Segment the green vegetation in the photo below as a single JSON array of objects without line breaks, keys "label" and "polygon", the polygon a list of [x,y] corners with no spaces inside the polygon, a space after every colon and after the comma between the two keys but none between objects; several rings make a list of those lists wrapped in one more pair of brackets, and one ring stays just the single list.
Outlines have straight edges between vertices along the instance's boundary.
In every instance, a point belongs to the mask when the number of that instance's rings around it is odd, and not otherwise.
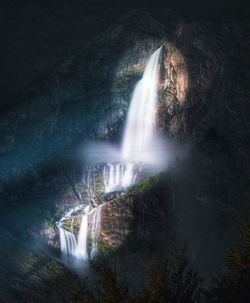
[{"label": "green vegetation", "polygon": [[71,231],[71,223],[66,223],[65,221],[62,226],[64,230],[65,229],[67,231]]},{"label": "green vegetation", "polygon": [[62,196],[74,195],[72,188],[73,187],[69,185],[65,185],[65,187],[62,194],[64,195]]},{"label": "green vegetation", "polygon": [[80,224],[76,222],[72,222],[74,223],[72,224],[71,220],[66,220],[68,221],[64,221],[63,224],[63,228],[67,231],[71,231],[71,227],[72,227],[75,234],[78,233],[80,226]]},{"label": "green vegetation", "polygon": [[46,216],[45,214],[46,220],[44,222],[43,227],[46,229],[53,228],[55,224],[55,223],[62,215],[64,211],[65,210],[61,207],[57,208],[49,209],[46,211]]},{"label": "green vegetation", "polygon": [[26,261],[22,262],[22,269],[24,273],[28,273],[33,270],[34,267],[38,261],[39,260],[37,256],[35,255],[30,255],[30,257],[24,260]]},{"label": "green vegetation", "polygon": [[54,275],[56,278],[58,275],[62,275],[64,273],[64,269],[62,265],[53,260],[49,260],[46,265],[44,270],[47,271],[45,272],[51,276]]},{"label": "green vegetation", "polygon": [[148,178],[141,183],[135,186],[128,191],[128,194],[132,194],[139,193],[145,191],[149,189],[156,184],[157,184],[158,178],[157,176],[152,176]]},{"label": "green vegetation", "polygon": [[104,189],[102,188],[96,188],[95,191],[97,193],[103,193],[104,191]]},{"label": "green vegetation", "polygon": [[114,248],[106,243],[100,240],[98,240],[97,245],[98,243],[99,252],[103,255],[104,255],[109,252],[114,251],[115,248]]},{"label": "green vegetation", "polygon": [[46,275],[49,275],[50,277],[54,276],[56,277],[59,275],[63,274],[64,270],[64,267],[59,263],[51,259],[47,259],[44,255],[43,257],[44,259],[42,263],[41,260],[41,256],[35,254],[31,254],[27,256],[26,256],[22,264],[22,270],[23,274],[30,274],[39,275],[39,274],[38,270]]}]

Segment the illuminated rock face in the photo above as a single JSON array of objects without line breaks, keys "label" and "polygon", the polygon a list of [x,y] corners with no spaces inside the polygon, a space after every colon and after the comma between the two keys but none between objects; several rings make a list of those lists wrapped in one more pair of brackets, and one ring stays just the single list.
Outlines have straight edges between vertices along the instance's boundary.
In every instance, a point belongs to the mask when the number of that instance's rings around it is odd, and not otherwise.
[{"label": "illuminated rock face", "polygon": [[161,61],[161,66],[159,82],[159,101],[157,104],[157,126],[160,133],[167,133],[176,136],[178,132],[177,129],[178,120],[178,116],[184,108],[187,101],[188,85],[188,70],[187,66],[186,61],[182,53],[171,43],[165,41],[163,49],[163,57]]}]

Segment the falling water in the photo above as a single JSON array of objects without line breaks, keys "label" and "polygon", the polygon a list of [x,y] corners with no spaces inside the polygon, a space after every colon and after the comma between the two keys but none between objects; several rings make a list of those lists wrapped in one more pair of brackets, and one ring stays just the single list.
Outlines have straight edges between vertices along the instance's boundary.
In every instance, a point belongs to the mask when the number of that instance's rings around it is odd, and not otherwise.
[{"label": "falling water", "polygon": [[124,189],[134,184],[135,182],[135,172],[133,163],[107,163],[109,164],[103,166],[103,181],[105,188],[105,192],[108,193],[116,191],[121,191],[119,190]]},{"label": "falling water", "polygon": [[76,240],[74,234],[71,232],[67,231],[63,228],[59,226],[59,233],[60,237],[61,249],[63,255],[66,259],[67,260],[71,259],[75,254],[76,246]]},{"label": "falling water", "polygon": [[[58,225],[59,231],[61,250],[63,256],[66,262],[71,262],[73,257],[75,257],[82,260],[86,260],[88,258],[87,249],[87,245],[88,223],[88,218],[89,206],[81,206],[72,209],[68,212],[65,215],[60,221]],[[77,241],[73,230],[74,216],[72,218],[72,213],[80,210],[84,207],[84,213],[82,216],[78,237]],[[71,219],[71,226],[70,231],[66,230],[63,226],[65,220],[68,220]]]},{"label": "falling water", "polygon": [[[134,91],[129,110],[122,144],[122,161],[119,163],[108,163],[103,165],[102,176],[106,194],[112,192],[126,188],[135,183],[138,171],[137,165],[141,163],[150,163],[152,159],[152,142],[155,126],[156,111],[157,89],[158,64],[162,48],[158,48],[151,56],[147,64],[142,78],[137,84]],[[92,259],[98,254],[98,238],[100,234],[101,226],[101,215],[102,205],[90,210],[90,206],[85,206],[84,212],[81,223],[77,242],[73,230],[73,219],[71,222],[71,231],[68,231],[63,228],[63,221],[70,218],[72,214],[76,209],[73,209],[62,218],[58,226],[60,235],[61,249],[62,253],[68,258],[73,256],[80,260],[84,260],[88,259],[88,232],[90,232],[92,237],[90,256]],[[95,190],[96,184],[94,166],[89,166],[83,177],[83,183],[90,191]],[[139,172],[142,166],[139,165]]]},{"label": "falling water", "polygon": [[101,228],[101,215],[102,205],[101,205],[94,209],[94,210],[91,227],[90,228],[91,233],[92,237],[92,242],[90,255],[91,259],[95,258],[97,256],[98,252],[98,238],[100,234]]},{"label": "falling water", "polygon": [[153,157],[152,150],[152,141],[155,127],[157,92],[157,83],[159,60],[161,52],[161,46],[151,56],[146,66],[142,79],[137,84],[134,91],[129,110],[122,144],[122,163],[109,163],[104,165],[103,172],[103,180],[105,188],[105,192],[108,193],[127,188],[135,183],[137,172],[135,168],[135,163],[139,164],[146,163],[150,163]]},{"label": "falling water", "polygon": [[[120,153],[101,145],[95,150],[96,146],[90,143],[90,149],[86,153],[86,157],[95,163],[96,159],[91,156],[99,154],[103,148],[105,154],[110,154],[113,161],[108,160],[101,164],[103,169],[102,176],[103,185],[106,193],[117,191],[127,188],[135,183],[137,171],[135,167],[140,168],[145,164],[149,166],[154,166],[158,159],[156,155],[153,151],[155,139],[156,112],[157,90],[157,84],[159,68],[159,62],[162,46],[151,55],[147,64],[141,80],[136,85],[133,94],[128,112]],[[84,172],[84,182],[87,187],[95,190],[96,184],[95,176],[96,168],[94,164],[87,166],[87,174]]]},{"label": "falling water", "polygon": [[71,225],[71,229],[72,230],[68,231],[63,228],[63,222],[71,217],[73,212],[80,209],[78,207],[70,210],[61,220],[58,225],[59,229],[60,240],[61,246],[61,251],[66,262],[71,264],[75,257],[75,259],[84,261],[88,260],[88,254],[89,256],[88,247],[88,233],[90,233],[92,238],[91,245],[90,256],[92,260],[98,253],[98,239],[100,234],[101,226],[101,215],[102,205],[101,205],[90,210],[90,206],[85,206],[83,214],[77,239],[77,241],[73,230],[74,216],[72,218]]},{"label": "falling water", "polygon": [[150,161],[151,153],[147,151],[152,143],[152,138],[155,126],[156,110],[157,90],[158,64],[162,46],[151,55],[151,56],[146,66],[142,79],[137,84],[134,91],[129,110],[122,145],[122,155],[124,160],[136,162],[142,161],[146,162]]},{"label": "falling water", "polygon": [[86,206],[85,211],[84,209],[85,213],[82,215],[82,219],[78,236],[78,240],[75,252],[75,256],[80,259],[85,260],[88,258],[87,245],[88,227],[88,218],[89,206]]},{"label": "falling water", "polygon": [[115,190],[120,190],[122,185],[122,177],[124,172],[123,165],[119,163],[107,163],[109,164],[104,164],[103,169],[103,180],[105,188],[105,192],[107,193],[117,191]]}]

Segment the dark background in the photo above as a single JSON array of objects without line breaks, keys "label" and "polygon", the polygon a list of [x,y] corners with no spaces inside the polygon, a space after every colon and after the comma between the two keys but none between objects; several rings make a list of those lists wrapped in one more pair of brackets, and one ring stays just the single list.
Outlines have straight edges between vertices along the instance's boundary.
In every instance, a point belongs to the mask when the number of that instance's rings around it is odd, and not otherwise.
[{"label": "dark background", "polygon": [[100,29],[107,28],[125,11],[134,8],[155,10],[161,7],[173,9],[184,16],[194,19],[217,19],[222,20],[227,19],[248,18],[250,14],[250,7],[246,1],[187,1],[183,0],[173,1],[164,1],[160,0],[150,1],[140,0],[132,1],[98,1],[76,0],[68,1],[64,0],[24,1],[13,0],[9,1],[1,1],[0,8],[0,37],[1,41],[0,48],[0,93],[1,115],[12,108],[14,104],[20,102],[20,97],[23,89],[29,87],[33,82],[45,77],[61,62],[71,54],[73,48],[80,44],[80,39],[94,39]]},{"label": "dark background", "polygon": [[[190,159],[180,165],[180,173],[170,177],[170,190],[167,186],[167,198],[154,207],[156,211],[152,227],[153,234],[161,235],[158,223],[162,204],[167,205],[169,210],[176,209],[170,222],[164,216],[162,222],[172,223],[171,229],[163,230],[162,243],[166,242],[164,233],[170,231],[182,246],[187,238],[191,243],[189,256],[194,265],[202,269],[203,274],[214,273],[222,267],[224,257],[239,240],[240,221],[249,217],[250,209],[249,203],[250,163],[249,87],[250,11],[246,1],[122,1],[84,1],[76,0],[48,1],[17,1],[0,2],[0,189],[0,224],[1,228],[0,271],[0,285],[6,284],[6,298],[15,297],[14,288],[20,297],[24,291],[29,299],[33,288],[33,273],[44,286],[38,301],[36,288],[32,294],[37,301],[43,303],[49,290],[52,294],[48,302],[62,302],[62,285],[68,285],[68,272],[60,278],[65,284],[58,283],[59,296],[56,301],[51,297],[58,295],[55,289],[45,283],[38,269],[44,267],[44,257],[39,251],[37,265],[33,267],[30,282],[26,283],[27,275],[19,270],[25,256],[29,265],[33,257],[31,245],[26,237],[33,227],[48,220],[56,221],[55,211],[67,188],[69,180],[73,179],[79,165],[72,163],[67,157],[68,150],[73,150],[80,140],[100,138],[118,140],[122,125],[116,115],[120,110],[124,111],[124,118],[133,88],[140,75],[126,79],[117,80],[116,70],[125,51],[132,50],[123,62],[128,69],[134,66],[138,59],[145,60],[159,45],[158,39],[173,43],[186,58],[190,80],[189,92],[185,106],[170,118],[170,122],[177,121],[176,139],[185,139],[193,148]],[[110,126],[106,137],[99,130],[105,123]],[[116,98],[112,99],[114,79],[118,81]],[[16,277],[21,277],[20,288],[16,287]],[[7,300],[7,302],[23,302],[16,297],[16,301]],[[162,6],[172,11],[161,10]]]}]

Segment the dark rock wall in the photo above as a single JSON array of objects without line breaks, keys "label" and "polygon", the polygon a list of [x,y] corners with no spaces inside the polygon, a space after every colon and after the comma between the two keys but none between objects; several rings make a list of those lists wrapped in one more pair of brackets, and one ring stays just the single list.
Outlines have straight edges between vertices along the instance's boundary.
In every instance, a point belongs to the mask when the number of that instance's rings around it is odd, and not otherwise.
[{"label": "dark rock wall", "polygon": [[[155,49],[164,44],[159,86],[160,101],[158,114],[159,130],[175,139],[191,144],[190,157],[177,167],[173,174],[171,184],[172,197],[165,200],[171,211],[166,214],[167,226],[174,235],[177,246],[181,246],[187,241],[190,245],[189,255],[193,263],[206,274],[218,269],[226,252],[235,241],[240,220],[249,215],[249,118],[249,72],[250,24],[247,19],[216,21],[195,21],[178,16],[170,11],[160,10],[153,13],[145,10],[135,10],[124,13],[115,14],[111,22],[107,23],[105,18],[95,27],[90,20],[82,18],[92,29],[89,36],[85,27],[86,33],[80,40],[81,32],[77,36],[77,43],[69,46],[66,58],[62,58],[42,75],[32,77],[32,81],[27,84],[23,82],[15,97],[16,102],[11,104],[11,110],[3,112],[0,122],[1,141],[0,146],[1,166],[1,205],[10,216],[0,221],[8,227],[14,210],[21,222],[25,222],[25,229],[32,225],[38,212],[43,219],[45,210],[48,206],[55,207],[57,199],[63,197],[63,189],[68,182],[62,167],[67,167],[64,160],[69,158],[77,145],[90,139],[108,139],[116,142],[120,141],[129,101],[136,81],[140,78],[147,59]],[[165,198],[153,206],[159,210]],[[104,13],[110,18],[113,10],[109,10]],[[23,230],[21,223],[14,231]],[[38,208],[29,207],[39,201]]]},{"label": "dark rock wall", "polygon": [[[1,268],[0,275],[1,286],[0,291],[0,301],[4,303],[9,302],[17,303],[22,302],[71,302],[79,289],[80,283],[79,279],[76,274],[73,273],[58,262],[52,259],[44,247],[40,247],[30,239],[25,243],[21,240],[16,238],[12,233],[2,229],[0,238],[1,242],[0,259]],[[5,250],[1,250],[4,246]]]}]

